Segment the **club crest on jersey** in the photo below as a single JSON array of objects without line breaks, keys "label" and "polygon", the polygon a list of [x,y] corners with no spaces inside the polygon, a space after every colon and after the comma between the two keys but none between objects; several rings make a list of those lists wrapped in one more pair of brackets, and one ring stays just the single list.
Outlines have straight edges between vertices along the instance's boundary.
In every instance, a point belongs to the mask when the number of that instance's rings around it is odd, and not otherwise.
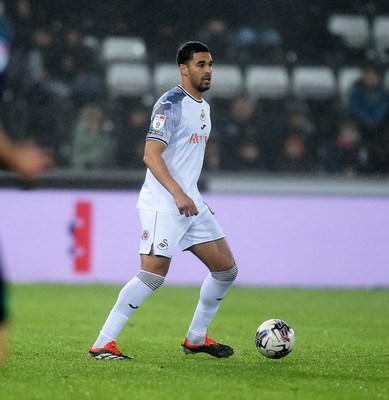
[{"label": "club crest on jersey", "polygon": [[166,120],[166,116],[162,114],[156,114],[154,118],[152,123],[153,129],[158,130],[162,128],[163,127]]},{"label": "club crest on jersey", "polygon": [[205,111],[203,109],[200,115],[200,117],[201,121],[205,121],[206,117]]}]

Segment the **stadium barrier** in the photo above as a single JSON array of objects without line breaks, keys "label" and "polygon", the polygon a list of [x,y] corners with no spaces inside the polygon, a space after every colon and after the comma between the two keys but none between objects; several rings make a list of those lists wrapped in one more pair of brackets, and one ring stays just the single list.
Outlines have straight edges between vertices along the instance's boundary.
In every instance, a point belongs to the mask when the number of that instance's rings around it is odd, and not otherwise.
[{"label": "stadium barrier", "polygon": [[[255,194],[211,193],[205,192],[204,199],[216,213],[216,217],[226,233],[239,267],[238,285],[263,286],[345,287],[389,287],[389,198],[385,196],[362,196],[313,194]],[[25,191],[15,188],[1,188],[0,193],[0,228],[1,248],[8,278],[13,282],[42,282],[105,283],[124,284],[140,269],[138,250],[141,232],[136,206],[138,191],[102,190],[70,190],[40,189]],[[199,285],[208,272],[194,256],[177,248],[165,284]]]}]

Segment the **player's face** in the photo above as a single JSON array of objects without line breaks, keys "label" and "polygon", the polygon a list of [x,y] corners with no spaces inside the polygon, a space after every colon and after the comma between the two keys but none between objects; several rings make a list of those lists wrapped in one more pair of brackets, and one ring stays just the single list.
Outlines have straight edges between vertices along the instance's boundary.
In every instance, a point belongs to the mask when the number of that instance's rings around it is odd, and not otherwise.
[{"label": "player's face", "polygon": [[190,61],[186,67],[187,76],[192,87],[197,91],[201,93],[206,91],[210,88],[211,82],[213,60],[209,52],[199,52],[193,54],[193,57]]}]

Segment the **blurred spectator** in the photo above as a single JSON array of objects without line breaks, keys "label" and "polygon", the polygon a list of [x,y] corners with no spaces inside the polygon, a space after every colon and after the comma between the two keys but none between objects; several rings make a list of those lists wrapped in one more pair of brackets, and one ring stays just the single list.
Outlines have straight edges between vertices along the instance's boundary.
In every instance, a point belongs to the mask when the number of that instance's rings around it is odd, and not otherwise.
[{"label": "blurred spectator", "polygon": [[220,152],[221,160],[220,165],[222,169],[229,170],[243,170],[247,169],[258,170],[268,170],[268,147],[267,138],[264,136],[261,124],[261,118],[252,100],[244,96],[240,96],[233,101],[226,120],[222,124],[220,131]]},{"label": "blurred spectator", "polygon": [[64,141],[69,137],[69,129],[71,125],[72,106],[68,98],[68,93],[65,87],[53,79],[53,70],[55,70],[55,64],[53,58],[53,53],[55,48],[53,35],[51,31],[43,27],[37,27],[34,31],[31,48],[26,56],[24,64],[24,71],[20,78],[21,85],[18,89],[19,95],[24,97],[25,105],[26,131],[30,133],[41,145],[54,149],[57,153],[59,166],[66,163],[67,154],[64,154]]},{"label": "blurred spectator", "polygon": [[236,57],[236,49],[232,31],[229,27],[226,21],[218,17],[213,17],[207,21],[205,26],[198,32],[197,36],[198,40],[207,44],[212,54],[213,59],[218,63],[239,62]]},{"label": "blurred spectator", "polygon": [[36,136],[40,144],[50,147],[56,150],[58,154],[58,163],[64,165],[68,163],[70,141],[69,136],[75,116],[75,110],[88,101],[94,101],[101,93],[103,80],[94,74],[94,60],[88,48],[81,43],[82,34],[76,29],[70,29],[66,31],[63,44],[59,45],[51,31],[44,27],[39,27],[34,30],[31,48],[27,55],[25,63],[24,89],[27,102],[27,130]]},{"label": "blurred spectator", "polygon": [[29,50],[26,55],[25,64],[25,77],[24,88],[31,88],[40,85],[44,86],[49,79],[48,72],[48,61],[54,47],[54,42],[53,35],[48,28],[38,27],[33,30]]},{"label": "blurred spectator", "polygon": [[297,20],[292,19],[294,26],[293,30],[289,25],[284,33],[283,31],[286,42],[287,50],[296,53],[296,61],[308,64],[327,64],[336,65],[342,58],[342,54],[344,55],[346,49],[343,48],[341,39],[331,34],[328,29],[329,8],[327,2],[316,2],[308,3],[308,1],[296,15]]},{"label": "blurred spectator", "polygon": [[385,89],[378,69],[374,65],[369,65],[364,67],[361,78],[356,81],[352,86],[349,93],[349,114],[362,128],[364,134],[369,134],[374,132],[381,127],[388,115],[388,94]]},{"label": "blurred spectator", "polygon": [[382,81],[378,68],[373,65],[366,65],[363,70],[361,77],[353,85],[350,90],[348,100],[348,109],[349,115],[358,125],[362,134],[362,141],[368,150],[368,154],[370,169],[374,168],[377,147],[379,147],[379,143],[388,122],[389,98]]},{"label": "blurred spectator", "polygon": [[236,47],[235,52],[235,56],[241,64],[254,63],[269,64],[280,63],[284,62],[283,41],[281,34],[278,29],[270,25],[262,23],[257,23],[254,28],[249,25],[241,25],[234,34],[234,42]]},{"label": "blurred spectator", "polygon": [[46,93],[47,96],[53,96],[59,99],[66,99],[69,95],[69,89],[61,82],[57,80],[58,70],[57,59],[56,55],[57,49],[57,45],[54,39],[54,35],[49,28],[42,26],[34,29],[32,37],[32,43],[29,52],[27,53],[25,65],[25,86],[30,93],[34,96],[31,92],[38,90]]},{"label": "blurred spectator", "polygon": [[129,168],[144,168],[143,157],[144,147],[146,135],[148,131],[150,123],[149,113],[144,106],[136,106],[127,113],[124,126],[121,130],[118,142],[118,160],[120,167]]},{"label": "blurred spectator", "polygon": [[36,23],[33,12],[31,2],[28,0],[16,0],[13,8],[12,17],[15,39],[15,44],[14,51],[20,51],[23,53],[29,50],[31,43],[31,39]]},{"label": "blurred spectator", "polygon": [[62,43],[57,45],[53,61],[55,64],[53,65],[52,76],[58,86],[63,87],[63,94],[70,96],[72,100],[76,102],[76,106],[89,101],[94,101],[102,94],[103,84],[103,78],[100,72],[97,56],[93,50],[84,44],[84,36],[80,30],[76,28],[68,28],[65,31]]},{"label": "blurred spectator", "polygon": [[334,139],[326,148],[324,152],[324,165],[327,171],[348,176],[353,176],[359,174],[363,168],[365,160],[365,152],[361,144],[361,135],[356,124],[349,120],[345,120],[340,125],[337,134]]},{"label": "blurred spectator", "polygon": [[250,22],[250,18],[244,21],[238,20],[239,22],[234,25],[225,18],[215,13],[216,16],[209,18],[204,26],[197,32],[197,38],[208,45],[212,54],[214,61],[218,63],[237,63],[243,65],[252,62],[268,63],[283,62],[283,50],[282,52],[283,40],[280,31],[272,23],[267,20],[263,22],[257,20]]},{"label": "blurred spectator", "polygon": [[304,173],[313,171],[316,163],[317,147],[317,131],[315,126],[308,115],[308,109],[304,102],[294,102],[287,106],[285,126],[281,135],[280,151],[277,170],[285,172],[289,172]]},{"label": "blurred spectator", "polygon": [[34,88],[38,86],[52,96],[63,101],[76,100],[82,98],[86,101],[90,101],[102,94],[103,83],[103,79],[99,72],[96,57],[93,50],[83,44],[83,36],[78,29],[68,29],[63,38],[54,38],[54,34],[46,26],[34,28],[32,39],[32,43],[26,58],[25,79],[25,85],[30,88]]},{"label": "blurred spectator", "polygon": [[81,109],[79,117],[72,135],[73,137],[73,145],[71,159],[71,166],[76,169],[92,169],[112,167],[116,165],[116,142],[112,134],[113,126],[112,122],[106,118],[104,111],[100,105],[91,103],[86,105]]},{"label": "blurred spectator", "polygon": [[169,62],[168,55],[176,53],[178,47],[179,47],[181,38],[179,36],[176,25],[162,20],[157,22],[155,28],[147,36],[147,46],[149,50],[150,55],[150,59],[154,62]]}]

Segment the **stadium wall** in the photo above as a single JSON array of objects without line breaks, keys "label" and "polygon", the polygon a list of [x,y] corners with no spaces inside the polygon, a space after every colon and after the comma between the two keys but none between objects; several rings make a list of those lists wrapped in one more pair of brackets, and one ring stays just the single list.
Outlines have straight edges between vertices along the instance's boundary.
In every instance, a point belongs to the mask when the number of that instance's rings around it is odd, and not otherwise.
[{"label": "stadium wall", "polygon": [[[214,211],[227,236],[235,255],[240,272],[237,281],[238,285],[263,286],[344,287],[389,287],[389,197],[376,196],[337,196],[298,194],[227,194],[205,193],[204,198]],[[13,282],[108,283],[123,284],[139,270],[138,248],[141,232],[136,206],[137,191],[55,190],[40,189],[28,191],[12,188],[2,188],[0,192],[0,232],[2,252],[8,278]],[[199,285],[206,274],[206,270],[192,255],[177,248],[166,283],[184,285]]]}]

